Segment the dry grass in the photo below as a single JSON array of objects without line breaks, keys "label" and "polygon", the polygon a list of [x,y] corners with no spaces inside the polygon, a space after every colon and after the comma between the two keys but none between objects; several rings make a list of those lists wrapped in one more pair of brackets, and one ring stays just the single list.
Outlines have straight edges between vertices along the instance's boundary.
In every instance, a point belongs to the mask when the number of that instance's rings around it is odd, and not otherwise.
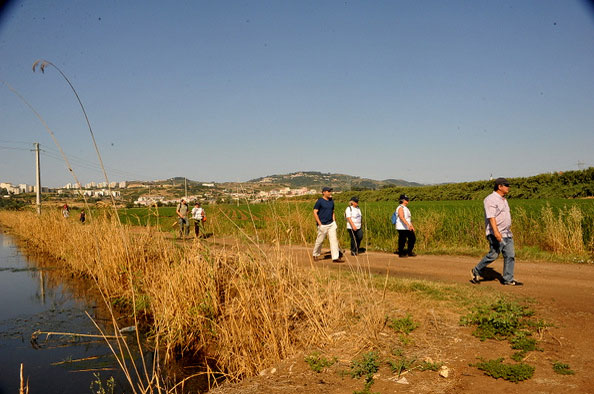
[{"label": "dry grass", "polygon": [[[239,245],[222,249],[210,249],[197,242],[177,244],[150,228],[139,229],[119,225],[106,214],[82,225],[73,220],[66,220],[57,213],[46,213],[39,217],[27,212],[0,212],[0,223],[8,227],[32,248],[55,256],[72,274],[93,278],[109,303],[118,302],[146,315],[153,338],[164,351],[165,359],[185,353],[201,355],[206,360],[214,360],[219,370],[232,381],[251,375],[307,347],[322,346],[333,338],[332,334],[346,327],[364,342],[382,329],[388,306],[382,300],[382,290],[374,287],[367,275],[360,275],[354,280],[344,280],[344,273],[328,273],[313,267],[305,269],[297,265],[279,248],[266,254],[256,246]],[[149,373],[145,372],[146,380],[150,381]]]}]

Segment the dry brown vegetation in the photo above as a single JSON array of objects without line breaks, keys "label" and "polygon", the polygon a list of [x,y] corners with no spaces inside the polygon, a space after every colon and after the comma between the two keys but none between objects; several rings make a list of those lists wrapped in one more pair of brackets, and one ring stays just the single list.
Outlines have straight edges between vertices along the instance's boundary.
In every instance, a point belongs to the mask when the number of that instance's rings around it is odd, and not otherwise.
[{"label": "dry brown vegetation", "polygon": [[73,220],[66,220],[56,213],[46,213],[39,217],[29,212],[0,212],[0,223],[9,228],[31,247],[54,256],[73,274],[94,279],[110,304],[133,306],[137,313],[146,315],[153,338],[164,351],[164,359],[190,353],[215,362],[217,368],[231,380],[253,375],[276,362],[307,348],[322,346],[332,340],[334,333],[348,328],[348,336],[353,344],[368,343],[385,325],[385,316],[395,309],[395,305],[386,303],[382,290],[366,275],[299,267],[280,248],[266,253],[257,246],[240,245],[216,249],[206,247],[197,241],[178,244],[149,227],[141,230],[120,225],[105,215],[82,225]]}]

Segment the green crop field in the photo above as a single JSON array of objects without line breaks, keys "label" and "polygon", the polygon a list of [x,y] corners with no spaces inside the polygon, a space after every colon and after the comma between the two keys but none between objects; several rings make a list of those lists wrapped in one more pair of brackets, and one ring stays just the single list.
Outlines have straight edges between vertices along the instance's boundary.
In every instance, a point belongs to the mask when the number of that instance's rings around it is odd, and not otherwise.
[{"label": "green crop field", "polygon": [[[587,261],[592,257],[594,242],[594,199],[510,200],[513,220],[513,231],[519,257],[579,261]],[[277,201],[263,204],[238,205],[224,204],[206,206],[207,217],[206,230],[219,236],[246,236],[258,241],[308,245],[314,244],[316,228],[312,213],[313,201]],[[480,255],[486,251],[487,245],[485,238],[482,200],[461,201],[411,201],[410,207],[417,234],[417,249],[419,253]],[[364,246],[371,250],[395,251],[397,234],[389,219],[397,204],[390,202],[362,202],[360,204],[364,220]],[[120,214],[123,222],[135,225],[158,225],[162,230],[176,232],[176,216],[174,207],[136,208],[122,210]],[[344,211],[348,204],[338,202],[336,206],[336,216],[339,227],[339,235],[342,247],[348,247],[349,241],[345,226]]]}]

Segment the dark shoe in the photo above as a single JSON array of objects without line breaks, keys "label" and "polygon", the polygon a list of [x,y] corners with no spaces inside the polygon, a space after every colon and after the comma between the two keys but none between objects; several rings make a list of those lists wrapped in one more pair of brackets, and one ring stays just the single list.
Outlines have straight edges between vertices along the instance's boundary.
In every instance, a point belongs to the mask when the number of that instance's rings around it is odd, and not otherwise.
[{"label": "dark shoe", "polygon": [[511,281],[502,283],[505,285],[512,286],[523,286],[523,283],[521,282],[515,281],[517,280],[513,280]]},{"label": "dark shoe", "polygon": [[413,253],[409,253],[408,256],[411,257],[415,257],[418,255],[416,253],[412,252]]},{"label": "dark shoe", "polygon": [[343,263],[344,261],[344,259],[340,258],[332,260],[333,263]]},{"label": "dark shoe", "polygon": [[469,281],[473,284],[479,284],[480,282],[480,276],[477,271],[473,268],[471,271],[472,277],[473,278]]},{"label": "dark shoe", "polygon": [[405,258],[409,256],[405,254],[399,254],[398,256],[401,258]]}]

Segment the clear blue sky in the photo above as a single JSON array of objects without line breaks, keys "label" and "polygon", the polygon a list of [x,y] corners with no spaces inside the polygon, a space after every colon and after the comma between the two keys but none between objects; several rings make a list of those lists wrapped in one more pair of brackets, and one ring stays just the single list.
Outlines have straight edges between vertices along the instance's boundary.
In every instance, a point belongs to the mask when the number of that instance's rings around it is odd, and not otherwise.
[{"label": "clear blue sky", "polygon": [[[203,181],[243,181],[260,176],[304,170],[342,173],[377,179],[398,178],[425,183],[456,182],[500,176],[513,177],[578,168],[578,161],[594,166],[594,15],[589,3],[578,1],[291,1],[25,1],[15,1],[3,9],[0,21],[0,79],[19,91],[45,119],[72,160],[82,182],[102,180],[86,124],[73,94],[55,69],[47,68],[44,74],[30,70],[34,60],[42,58],[55,62],[71,80],[86,107],[111,180],[136,179],[150,180],[181,176]],[[53,187],[73,181],[39,119],[9,90],[0,83],[0,181],[34,183],[33,141],[42,143],[42,183]]]}]

